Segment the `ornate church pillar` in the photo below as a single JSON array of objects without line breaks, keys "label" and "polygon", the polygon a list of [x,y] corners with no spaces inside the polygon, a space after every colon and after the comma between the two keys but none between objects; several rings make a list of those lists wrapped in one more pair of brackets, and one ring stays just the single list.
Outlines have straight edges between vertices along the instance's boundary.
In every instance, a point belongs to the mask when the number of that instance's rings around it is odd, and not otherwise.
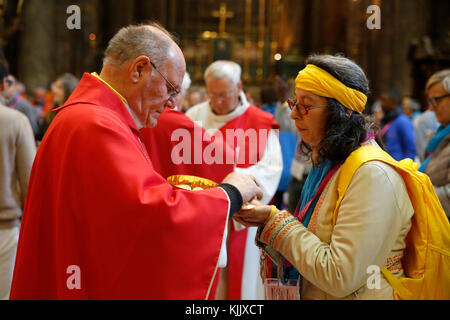
[{"label": "ornate church pillar", "polygon": [[[134,17],[136,6],[135,1],[109,0],[104,2],[104,13],[107,18],[104,20],[108,23],[105,27],[105,37],[107,41],[122,27],[130,24],[135,22]],[[152,0],[148,2],[153,2]]]},{"label": "ornate church pillar", "polygon": [[399,90],[404,94],[411,94],[412,89],[411,64],[408,58],[408,51],[411,43],[415,38],[419,39],[429,34],[431,22],[430,15],[431,7],[431,2],[426,0],[418,0],[405,2],[400,0],[385,1],[379,0],[381,11],[381,30],[367,30],[366,33],[369,37],[373,34],[377,34],[366,49],[371,51],[370,57],[373,59],[367,63],[370,63],[372,87],[373,94],[378,95],[383,91],[391,88],[395,88]]},{"label": "ornate church pillar", "polygon": [[279,17],[279,46],[282,53],[286,54],[295,48],[298,55],[302,56],[309,49],[308,41],[310,37],[311,30],[309,23],[313,14],[311,6],[310,0],[281,0],[281,7]]},{"label": "ornate church pillar", "polygon": [[[146,0],[139,0],[136,5],[136,16],[138,20],[143,21],[155,21],[159,23],[168,29],[167,20],[168,1],[164,0],[154,0],[150,1]],[[189,3],[186,0],[185,3]]]},{"label": "ornate church pillar", "polygon": [[55,77],[55,70],[54,59],[55,55],[54,48],[54,35],[55,30],[53,22],[55,17],[54,8],[56,0],[28,0],[23,7],[23,13],[22,28],[20,34],[18,65],[18,78],[31,90],[37,85],[47,85],[49,80]]}]

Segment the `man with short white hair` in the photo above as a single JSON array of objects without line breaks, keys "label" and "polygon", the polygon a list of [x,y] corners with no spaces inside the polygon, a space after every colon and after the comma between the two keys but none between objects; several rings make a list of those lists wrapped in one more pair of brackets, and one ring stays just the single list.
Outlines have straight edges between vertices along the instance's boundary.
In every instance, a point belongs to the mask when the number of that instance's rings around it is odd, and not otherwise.
[{"label": "man with short white hair", "polygon": [[[204,76],[209,100],[191,108],[185,114],[213,134],[221,136],[235,151],[235,172],[247,173],[255,177],[264,194],[262,202],[266,204],[272,199],[277,189],[281,176],[283,166],[281,148],[278,137],[279,126],[274,120],[272,115],[249,103],[243,91],[243,85],[241,79],[241,67],[233,61],[218,60],[206,68]],[[253,242],[257,228],[245,228],[241,225],[233,221],[229,238],[227,269],[223,268],[216,298],[221,299],[264,299],[263,287],[259,275],[259,250]]]},{"label": "man with short white hair", "polygon": [[110,41],[101,73],[85,74],[65,104],[59,108],[39,148],[31,175],[24,212],[11,292],[11,299],[203,299],[208,298],[217,267],[225,227],[229,218],[245,203],[256,197],[261,198],[263,194],[250,175],[230,173],[218,187],[195,192],[175,188],[155,172],[146,150],[139,138],[139,129],[154,127],[165,107],[173,108],[186,69],[183,54],[168,32],[157,24],[123,27]]}]

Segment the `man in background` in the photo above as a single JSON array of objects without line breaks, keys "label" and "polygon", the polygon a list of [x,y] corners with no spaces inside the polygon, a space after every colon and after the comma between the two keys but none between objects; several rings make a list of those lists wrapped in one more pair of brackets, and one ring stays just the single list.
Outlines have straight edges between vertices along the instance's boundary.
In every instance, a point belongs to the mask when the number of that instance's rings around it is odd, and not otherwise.
[{"label": "man in background", "polygon": [[[0,299],[8,299],[10,290],[15,258],[19,235],[20,223],[20,219],[22,215],[22,206],[25,200],[31,169],[36,151],[35,143],[31,126],[26,116],[16,110],[7,107],[0,101]],[[5,60],[0,59],[0,97],[4,95],[8,75],[8,66]]]},{"label": "man in background", "polygon": [[38,124],[39,120],[37,114],[33,109],[31,105],[20,93],[17,89],[16,83],[16,79],[13,75],[8,75],[4,84],[4,90],[3,95],[6,100],[7,106],[11,108],[21,112],[26,115],[28,119],[33,130],[33,134],[36,135],[38,131]]},{"label": "man in background", "polygon": [[395,160],[399,161],[408,158],[414,160],[416,155],[415,136],[414,127],[411,120],[406,115],[402,113],[401,103],[402,99],[401,93],[394,89],[382,93],[380,97],[381,106],[385,115],[381,121],[381,128],[379,135],[385,145],[387,151]]}]

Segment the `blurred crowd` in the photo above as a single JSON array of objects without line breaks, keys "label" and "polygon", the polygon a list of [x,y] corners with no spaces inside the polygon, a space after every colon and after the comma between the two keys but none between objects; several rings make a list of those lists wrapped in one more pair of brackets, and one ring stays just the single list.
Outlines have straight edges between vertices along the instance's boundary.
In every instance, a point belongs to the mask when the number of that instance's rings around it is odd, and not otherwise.
[{"label": "blurred crowd", "polygon": [[52,82],[49,89],[44,85],[38,85],[30,91],[31,95],[28,95],[26,86],[14,76],[10,74],[6,77],[4,84],[4,88],[2,96],[5,105],[22,113],[27,117],[31,125],[36,142],[40,143],[56,113],[52,110],[63,105],[78,84],[79,80],[77,77],[69,73],[65,73]]}]

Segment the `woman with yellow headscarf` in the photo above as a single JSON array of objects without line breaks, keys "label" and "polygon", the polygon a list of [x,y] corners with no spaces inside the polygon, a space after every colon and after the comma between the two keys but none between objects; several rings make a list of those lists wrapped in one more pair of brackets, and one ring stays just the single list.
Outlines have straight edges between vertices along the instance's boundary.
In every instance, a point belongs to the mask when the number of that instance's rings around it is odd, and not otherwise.
[{"label": "woman with yellow headscarf", "polygon": [[256,241],[278,267],[281,280],[300,274],[300,297],[304,299],[393,299],[393,289],[379,271],[384,266],[397,277],[402,277],[404,273],[401,263],[406,237],[410,228],[414,210],[402,178],[392,166],[380,161],[369,161],[360,166],[352,176],[348,187],[344,190],[338,189],[338,182],[344,163],[354,151],[366,146],[380,148],[376,141],[372,122],[362,115],[365,108],[369,91],[368,81],[362,69],[352,61],[342,56],[315,55],[308,57],[306,67],[300,71],[296,80],[295,97],[289,101],[291,116],[302,137],[300,150],[310,156],[313,166],[303,189],[295,212],[280,211],[273,206],[263,206],[256,202],[234,216],[236,220],[248,226],[260,226]]}]

